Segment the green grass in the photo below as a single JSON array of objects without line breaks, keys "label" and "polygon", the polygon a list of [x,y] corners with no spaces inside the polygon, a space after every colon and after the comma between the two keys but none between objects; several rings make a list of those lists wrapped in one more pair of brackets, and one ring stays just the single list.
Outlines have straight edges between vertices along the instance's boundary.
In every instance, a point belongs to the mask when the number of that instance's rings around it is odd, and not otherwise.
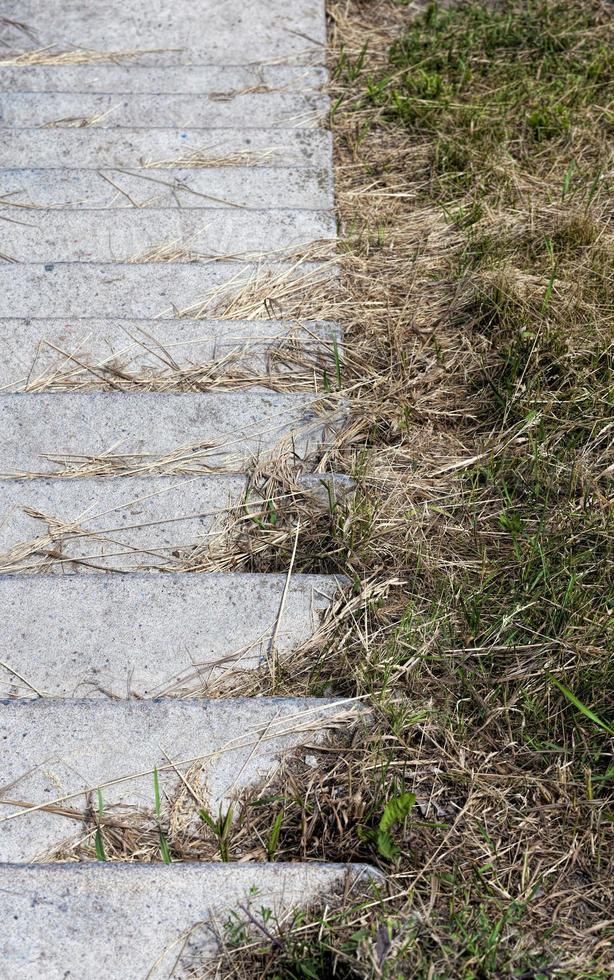
[{"label": "green grass", "polygon": [[[275,977],[464,977],[607,977],[605,929],[608,907],[614,632],[613,567],[614,308],[611,205],[614,34],[611,15],[602,3],[509,0],[496,5],[465,3],[444,11],[433,4],[414,20],[403,3],[351,4],[331,7],[340,35],[334,97],[346,274],[356,308],[346,327],[355,418],[363,421],[337,458],[358,481],[357,498],[309,521],[295,568],[342,571],[355,583],[369,582],[363,603],[306,671],[308,693],[370,694],[378,719],[372,737],[318,786],[319,810],[310,809],[313,789],[309,780],[283,792],[274,856],[368,860],[389,871],[392,900],[340,909],[301,929],[286,929],[277,948],[265,947],[243,975]],[[289,549],[296,513],[278,513],[277,531],[287,524]]]}]

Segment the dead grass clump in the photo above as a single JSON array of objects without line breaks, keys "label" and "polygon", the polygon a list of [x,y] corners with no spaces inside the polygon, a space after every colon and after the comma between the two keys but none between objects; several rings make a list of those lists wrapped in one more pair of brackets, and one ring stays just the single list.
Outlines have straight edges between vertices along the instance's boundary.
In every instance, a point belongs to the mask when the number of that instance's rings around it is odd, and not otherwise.
[{"label": "dead grass clump", "polygon": [[[202,319],[214,317],[218,319],[320,319],[334,312],[330,299],[334,293],[336,264],[334,258],[327,262],[311,261],[309,248],[290,262],[265,264],[254,269],[239,269],[236,275],[226,282],[208,291],[200,301],[176,312],[178,316],[194,319]],[[316,257],[322,256],[322,245],[318,243]]]}]

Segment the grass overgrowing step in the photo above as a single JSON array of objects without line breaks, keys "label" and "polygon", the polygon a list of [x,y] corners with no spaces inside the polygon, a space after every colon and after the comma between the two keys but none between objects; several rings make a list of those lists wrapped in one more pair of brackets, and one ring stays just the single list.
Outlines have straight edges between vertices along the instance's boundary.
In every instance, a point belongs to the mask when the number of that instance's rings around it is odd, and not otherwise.
[{"label": "grass overgrowing step", "polygon": [[[336,131],[337,188],[344,247],[341,317],[350,358],[344,377],[351,404],[350,428],[337,441],[337,464],[353,475],[358,489],[334,527],[302,521],[295,567],[308,567],[314,553],[339,555],[357,591],[328,641],[282,678],[285,691],[313,693],[331,683],[348,695],[369,694],[378,708],[375,730],[338,766],[332,781],[289,777],[280,804],[279,846],[311,856],[377,861],[390,872],[392,895],[384,902],[314,914],[310,927],[280,929],[258,954],[229,950],[227,976],[460,977],[605,977],[609,974],[607,922],[610,916],[612,561],[612,244],[609,128],[611,123],[613,26],[610,9],[599,3],[545,1],[429,5],[421,14],[386,0],[376,4],[329,4],[335,73],[333,118]],[[284,529],[286,550],[295,537],[299,510],[291,504],[278,518],[276,540],[261,532],[260,568],[273,561]],[[328,805],[310,809],[310,793]]]}]

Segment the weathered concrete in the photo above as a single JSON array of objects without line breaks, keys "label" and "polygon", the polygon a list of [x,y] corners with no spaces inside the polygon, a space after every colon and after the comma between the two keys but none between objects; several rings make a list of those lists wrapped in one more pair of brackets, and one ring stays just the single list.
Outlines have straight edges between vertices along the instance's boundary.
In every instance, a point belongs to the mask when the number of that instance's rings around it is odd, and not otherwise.
[{"label": "weathered concrete", "polygon": [[40,0],[4,0],[0,42],[7,51],[35,50],[48,46],[65,51],[75,47],[107,52],[155,49],[174,49],[172,63],[210,64],[247,63],[300,54],[323,55],[326,34],[323,3],[312,0],[257,0],[247,5],[241,0],[202,0],[197,5],[191,0],[176,0],[170,5],[167,0],[101,0],[94,5],[84,4],[82,0],[50,0],[41,7]]},{"label": "weathered concrete", "polygon": [[95,127],[73,129],[66,128],[9,130],[3,132],[0,144],[0,166],[7,168],[82,167],[86,168],[125,167],[134,168],[144,166],[155,169],[180,168],[187,159],[193,165],[196,156],[202,166],[266,165],[276,167],[331,167],[332,142],[330,133],[315,129],[217,129],[213,132],[194,128],[178,130],[154,129],[109,131]]},{"label": "weathered concrete", "polygon": [[[313,698],[251,698],[203,700],[116,701],[43,698],[0,702],[0,743],[3,761],[0,803],[0,861],[19,862],[37,860],[67,839],[83,836],[80,821],[40,809],[28,812],[22,805],[47,807],[63,803],[83,814],[88,810],[88,795],[100,787],[107,808],[120,804],[152,811],[153,803],[152,769],[159,768],[162,799],[174,799],[182,785],[176,771],[190,772],[190,782],[209,810],[215,812],[225,808],[245,790],[272,777],[285,751],[319,741],[330,728],[356,717],[357,705]],[[197,805],[190,805],[196,819]]]},{"label": "weathered concrete", "polygon": [[[327,170],[269,167],[222,167],[218,168],[153,170],[143,169],[130,172],[126,170],[56,169],[0,171],[0,219],[19,217],[23,222],[36,221],[36,215],[18,214],[15,207],[90,209],[181,208],[197,209],[278,208],[298,208],[306,210],[332,209],[332,182]],[[3,232],[9,224],[4,220],[2,226]]]},{"label": "weathered concrete", "polygon": [[327,71],[322,67],[294,67],[286,65],[257,64],[244,66],[222,65],[209,65],[166,67],[158,65],[154,68],[140,66],[129,59],[118,63],[95,63],[76,65],[0,67],[0,92],[14,92],[111,93],[123,95],[127,93],[160,94],[207,94],[226,101],[252,90],[267,92],[291,91],[300,93],[318,91],[324,88],[327,82]]},{"label": "weathered concrete", "polygon": [[193,556],[204,555],[227,523],[229,509],[240,505],[247,495],[247,478],[239,476],[212,475],[193,478],[135,477],[113,480],[104,477],[65,481],[49,479],[0,481],[0,571],[17,570],[94,571],[108,569],[123,571],[138,568],[178,570]]},{"label": "weathered concrete", "polygon": [[82,211],[37,210],[18,222],[3,222],[1,242],[3,254],[20,263],[72,262],[123,263],[150,257],[161,246],[179,252],[181,261],[242,256],[253,260],[261,255],[312,243],[319,240],[335,240],[337,223],[330,212],[283,209],[276,210],[226,209],[209,209],[204,213],[186,208],[143,211],[131,208],[118,211]]},{"label": "weathered concrete", "polygon": [[[220,545],[224,529],[249,513],[262,516],[261,497],[256,489],[250,487],[246,477],[218,474],[194,477],[127,476],[114,480],[104,477],[69,480],[45,479],[0,481],[0,571],[93,572],[102,570],[125,571],[139,569],[182,570],[188,563],[191,568],[201,567],[212,545]],[[325,479],[335,495],[347,489],[341,477],[306,475],[297,480],[299,491],[318,496],[326,503],[319,480]],[[230,510],[239,508],[232,520]],[[279,505],[285,502],[281,490]]]},{"label": "weathered concrete", "polygon": [[106,382],[117,383],[119,379],[176,379],[179,372],[204,389],[208,383],[222,384],[224,378],[245,376],[250,373],[262,376],[262,384],[270,376],[303,370],[303,362],[324,369],[334,377],[335,343],[341,351],[341,337],[338,325],[328,321],[307,321],[304,325],[293,321],[258,320],[254,321],[169,319],[147,320],[114,319],[110,320],[46,318],[14,319],[0,319],[0,389],[5,392],[41,386],[66,387],[86,381],[91,385]]},{"label": "weathered concrete", "polygon": [[137,475],[161,471],[170,474],[194,474],[223,469],[230,472],[243,472],[252,458],[284,452],[301,460],[316,450],[326,438],[327,428],[341,422],[341,416],[322,406],[322,401],[303,393],[282,394],[255,387],[239,392],[207,392],[198,394],[106,392],[37,394],[20,393],[0,396],[0,476],[45,474],[79,470]]},{"label": "weathered concrete", "polygon": [[[7,263],[0,265],[0,317],[120,317],[128,315],[138,318],[173,317],[177,311],[189,310],[196,305],[203,309],[203,314],[212,317],[221,312],[224,306],[224,296],[233,296],[239,289],[255,279],[265,284],[268,273],[292,277],[291,267],[276,262],[249,264],[241,260],[233,262],[215,261],[207,264],[162,262],[145,264],[64,264],[26,265]],[[295,275],[307,285],[332,275],[334,271],[305,261]],[[284,316],[283,303],[276,303],[275,289],[269,286],[268,299],[276,305],[280,316]],[[263,295],[267,297],[267,291],[263,284]]]},{"label": "weathered concrete", "polygon": [[302,94],[281,92],[263,93],[245,93],[227,101],[204,95],[124,95],[85,93],[34,93],[15,92],[0,96],[0,127],[16,127],[93,126],[103,129],[150,127],[159,128],[201,127],[206,130],[233,127],[311,128],[322,126],[330,106],[328,97],[318,94]]},{"label": "weathered concrete", "polygon": [[[43,976],[48,980],[104,978],[108,980],[142,979],[165,980],[171,975],[179,980],[202,975],[206,961],[216,953],[216,939],[231,939],[225,928],[247,922],[246,908],[263,926],[262,909],[271,911],[265,928],[273,930],[297,908],[329,901],[334,892],[343,892],[349,901],[359,901],[377,879],[374,870],[362,865],[250,863],[151,865],[93,863],[0,867],[0,915],[4,924],[1,946],[7,975],[13,980],[29,980]],[[252,935],[253,926],[247,925],[247,934]]]},{"label": "weathered concrete", "polygon": [[274,637],[276,656],[282,659],[312,636],[338,588],[337,580],[330,576],[298,575],[291,577],[281,617],[280,611],[287,575],[245,574],[96,575],[98,576],[0,575],[0,630],[3,650],[0,668],[0,698],[33,698],[37,691],[53,697],[186,697],[207,692],[217,682],[267,663]]}]

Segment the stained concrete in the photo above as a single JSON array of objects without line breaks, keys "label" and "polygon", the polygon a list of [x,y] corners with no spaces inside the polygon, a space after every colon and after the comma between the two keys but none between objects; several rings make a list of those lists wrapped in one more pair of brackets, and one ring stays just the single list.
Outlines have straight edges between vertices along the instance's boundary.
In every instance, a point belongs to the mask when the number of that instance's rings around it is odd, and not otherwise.
[{"label": "stained concrete", "polygon": [[262,934],[248,924],[248,912],[268,930],[288,920],[294,910],[316,902],[331,901],[335,893],[342,893],[349,902],[359,902],[379,880],[372,869],[364,865],[259,863],[147,865],[90,863],[0,867],[0,915],[4,924],[1,944],[5,966],[12,980],[85,978],[166,980],[171,975],[179,980],[198,975],[216,953],[219,941],[230,940],[245,922],[248,934],[260,939]]},{"label": "stained concrete", "polygon": [[201,474],[210,470],[245,471],[250,459],[283,452],[299,459],[314,453],[326,438],[327,429],[342,420],[312,395],[301,393],[275,393],[256,387],[235,392],[205,392],[200,394],[107,392],[0,395],[0,477],[64,472],[82,468],[138,475],[150,472]]},{"label": "stained concrete", "polygon": [[0,387],[4,391],[23,391],[29,387],[77,385],[85,381],[92,385],[118,382],[121,378],[128,383],[131,378],[171,379],[181,372],[198,388],[217,383],[222,387],[221,379],[256,374],[265,382],[269,376],[306,371],[305,364],[328,371],[329,376],[335,376],[335,349],[342,350],[339,326],[331,321],[308,321],[303,325],[294,321],[258,320],[254,321],[167,319],[154,320],[32,317],[0,319]]},{"label": "stained concrete", "polygon": [[34,698],[38,693],[61,698],[127,698],[184,697],[207,692],[224,678],[229,679],[267,663],[274,642],[275,656],[282,660],[312,637],[339,586],[335,577],[320,575],[292,575],[282,608],[286,574],[240,574],[99,575],[95,576],[0,575],[0,631],[4,643],[0,671],[0,698]]},{"label": "stained concrete", "polygon": [[105,129],[150,127],[155,128],[199,127],[208,130],[232,127],[312,128],[323,125],[330,106],[328,98],[322,95],[279,92],[248,92],[226,101],[208,95],[154,94],[131,94],[127,95],[84,93],[41,93],[14,92],[0,95],[0,127],[39,127],[85,126]]},{"label": "stained concrete", "polygon": [[[32,862],[67,841],[83,836],[81,821],[41,807],[69,806],[79,814],[87,812],[89,795],[101,790],[107,812],[116,804],[151,812],[154,800],[153,769],[159,769],[161,799],[173,799],[182,786],[178,772],[190,774],[190,781],[204,806],[216,815],[249,788],[263,783],[274,775],[283,756],[300,746],[317,744],[331,728],[358,716],[357,705],[328,698],[262,698],[161,700],[44,699],[0,701],[0,747],[3,763],[0,803],[0,861]],[[198,827],[197,806],[191,799],[189,813],[193,812]]]},{"label": "stained concrete", "polygon": [[333,240],[336,235],[336,220],[329,212],[281,208],[277,210],[225,209],[210,209],[205,212],[188,209],[150,209],[146,211],[131,208],[118,211],[92,211],[38,210],[29,215],[27,221],[2,223],[2,253],[19,263],[76,262],[129,262],[146,258],[162,247],[182,252],[180,261],[189,261],[245,255],[253,260],[263,253],[287,250],[319,240]]}]

